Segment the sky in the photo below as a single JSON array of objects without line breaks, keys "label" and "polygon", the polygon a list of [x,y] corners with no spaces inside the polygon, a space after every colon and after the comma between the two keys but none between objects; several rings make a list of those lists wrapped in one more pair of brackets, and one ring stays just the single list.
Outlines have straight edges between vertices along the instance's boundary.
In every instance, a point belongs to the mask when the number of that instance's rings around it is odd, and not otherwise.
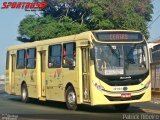
[{"label": "sky", "polygon": [[154,13],[152,15],[152,21],[148,24],[150,25],[148,29],[150,34],[149,42],[150,41],[152,41],[156,39],[160,38],[160,0],[152,0],[152,3],[154,7],[153,11]]},{"label": "sky", "polygon": [[5,65],[6,49],[10,46],[18,44],[20,44],[21,43],[16,40],[16,39],[18,35],[18,27],[20,22],[25,16],[29,14],[32,15],[35,13],[28,11],[27,11],[20,9],[1,9],[3,2],[16,1],[22,2],[23,1],[23,2],[27,1],[29,2],[33,0],[1,0],[0,1],[0,75],[3,75],[4,73]]},{"label": "sky", "polygon": [[[16,38],[18,35],[18,26],[21,20],[27,15],[32,15],[35,13],[27,11],[20,9],[17,10],[13,9],[1,9],[3,2],[14,1],[24,2],[26,1],[30,2],[33,0],[0,0],[0,75],[2,75],[4,74],[5,64],[6,48],[13,45],[19,44],[21,43],[17,41]],[[150,36],[149,40],[151,41],[160,37],[160,17],[158,17],[160,15],[160,0],[152,0],[153,5],[154,7],[153,12],[154,10],[153,19],[149,24],[151,24],[149,28],[148,28],[150,35]],[[154,22],[153,22],[157,17],[159,18]]]}]

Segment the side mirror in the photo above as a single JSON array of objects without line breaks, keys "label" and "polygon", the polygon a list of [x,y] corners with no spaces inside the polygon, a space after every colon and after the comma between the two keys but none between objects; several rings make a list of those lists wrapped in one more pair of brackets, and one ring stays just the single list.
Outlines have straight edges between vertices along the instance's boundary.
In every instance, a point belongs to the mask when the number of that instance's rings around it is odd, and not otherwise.
[{"label": "side mirror", "polygon": [[95,59],[95,53],[94,48],[91,48],[90,51],[90,59],[93,60]]}]

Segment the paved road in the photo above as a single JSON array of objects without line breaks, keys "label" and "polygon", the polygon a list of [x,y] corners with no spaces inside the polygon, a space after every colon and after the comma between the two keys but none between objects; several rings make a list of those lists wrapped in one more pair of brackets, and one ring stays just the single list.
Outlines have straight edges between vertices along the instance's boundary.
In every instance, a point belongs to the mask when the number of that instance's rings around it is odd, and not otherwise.
[{"label": "paved road", "polygon": [[[124,113],[115,111],[115,109],[111,106],[104,106],[92,107],[84,105],[80,105],[78,110],[76,111],[71,111],[67,110],[64,103],[48,101],[46,102],[39,101],[34,99],[29,103],[22,103],[20,97],[14,96],[9,95],[2,92],[0,94],[0,119],[5,120],[7,119],[5,118],[9,118],[13,120],[20,119],[24,120],[24,119],[28,120],[29,119],[38,119],[45,120],[43,119],[62,120],[91,120],[116,120],[127,119],[129,120],[131,116],[133,120],[134,119],[140,119],[147,120],[147,118],[150,120],[160,120],[160,104],[147,103],[139,104],[134,104],[125,112]],[[154,118],[149,118],[152,116]]]}]

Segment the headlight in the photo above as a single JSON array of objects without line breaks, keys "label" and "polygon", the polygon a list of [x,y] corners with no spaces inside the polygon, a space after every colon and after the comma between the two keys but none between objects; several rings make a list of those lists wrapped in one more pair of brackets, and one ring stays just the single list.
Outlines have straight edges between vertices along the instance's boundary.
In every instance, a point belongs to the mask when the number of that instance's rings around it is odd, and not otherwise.
[{"label": "headlight", "polygon": [[101,91],[104,91],[105,90],[103,86],[100,85],[93,80],[92,82],[97,89]]},{"label": "headlight", "polygon": [[149,83],[148,81],[145,85],[145,88],[148,88],[150,86],[151,82],[150,80]]}]

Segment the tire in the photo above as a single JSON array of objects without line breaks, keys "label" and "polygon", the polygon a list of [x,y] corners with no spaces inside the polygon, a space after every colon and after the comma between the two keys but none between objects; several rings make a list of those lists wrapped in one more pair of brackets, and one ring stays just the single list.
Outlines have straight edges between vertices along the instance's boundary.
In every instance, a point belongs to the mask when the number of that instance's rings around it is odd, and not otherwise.
[{"label": "tire", "polygon": [[76,94],[73,88],[74,87],[69,86],[66,90],[65,94],[66,100],[66,105],[69,110],[76,110],[77,108],[77,101]]},{"label": "tire", "polygon": [[21,98],[22,102],[26,103],[29,102],[28,92],[27,85],[25,84],[23,84],[21,88]]},{"label": "tire", "polygon": [[125,111],[129,108],[130,104],[117,104],[119,105],[114,105],[115,109],[119,111]]}]

